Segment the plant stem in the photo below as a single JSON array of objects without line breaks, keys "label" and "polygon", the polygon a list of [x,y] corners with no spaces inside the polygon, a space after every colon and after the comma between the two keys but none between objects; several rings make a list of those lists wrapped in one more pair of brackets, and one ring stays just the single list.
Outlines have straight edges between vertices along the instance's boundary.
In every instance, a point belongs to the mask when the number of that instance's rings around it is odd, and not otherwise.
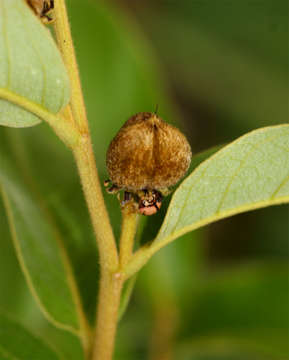
[{"label": "plant stem", "polygon": [[58,0],[55,4],[54,15],[55,13],[55,30],[58,46],[62,54],[63,59],[67,69],[71,84],[72,94],[70,103],[73,117],[78,126],[81,138],[78,144],[73,148],[73,152],[77,165],[84,193],[90,214],[93,226],[96,236],[100,259],[100,266],[103,268],[108,268],[112,271],[116,271],[118,264],[118,256],[115,241],[107,212],[101,190],[101,188],[92,148],[85,107],[81,87],[77,63],[72,40],[65,2],[65,0]]},{"label": "plant stem", "polygon": [[55,21],[54,25],[57,42],[67,69],[71,84],[71,89],[72,93],[71,100],[71,105],[73,116],[81,132],[87,132],[88,124],[83,96],[76,57],[73,44],[67,12],[65,2],[65,0],[56,0],[55,3],[54,13],[55,17]]},{"label": "plant stem", "polygon": [[[101,273],[96,325],[95,336],[92,356],[93,360],[111,360],[114,347],[114,340],[117,324],[118,314],[121,292],[124,280],[121,272],[116,272],[119,268],[119,259],[115,241],[103,197],[94,158],[86,114],[77,65],[65,3],[65,0],[58,0],[55,5],[55,29],[57,41],[69,74],[72,89],[71,106],[72,114],[81,136],[79,143],[73,149],[73,151],[93,226],[96,235],[99,253]],[[128,235],[122,235],[122,261],[127,262],[131,255],[136,224],[136,216],[124,218],[125,229],[122,234],[126,234],[129,228]]]},{"label": "plant stem", "polygon": [[57,115],[52,113],[47,110],[42,106],[36,103],[9,90],[4,88],[0,88],[0,98],[8,101],[34,114],[49,124],[57,135],[69,148],[73,148],[78,142],[80,138],[79,132],[69,120],[65,117],[58,114]]},{"label": "plant stem", "polygon": [[92,358],[92,360],[111,360],[113,355],[114,347],[114,342],[118,319],[118,308],[119,308],[121,292],[123,284],[123,278],[121,273],[116,273],[112,274],[104,270],[101,276],[99,294],[96,329],[95,330],[95,340]]},{"label": "plant stem", "polygon": [[136,213],[134,205],[128,202],[122,210],[122,229],[120,241],[120,271],[122,271],[125,267],[131,258],[133,251],[135,233],[137,228],[138,218],[139,215]]},{"label": "plant stem", "polygon": [[118,319],[118,312],[120,301],[121,292],[124,281],[122,270],[130,259],[132,255],[133,246],[137,223],[138,215],[132,202],[125,205],[122,211],[123,220],[122,221],[122,232],[120,240],[120,254],[119,271],[114,273],[110,272],[105,269],[102,270],[99,294],[99,301],[98,306],[94,348],[92,360],[111,360],[112,358],[114,346],[114,341]]},{"label": "plant stem", "polygon": [[83,134],[78,145],[73,151],[82,185],[84,194],[89,211],[92,223],[96,236],[100,260],[100,265],[103,270],[112,272],[116,272],[118,267],[118,254],[112,230],[109,220],[104,201],[101,190],[98,174],[95,163],[94,156],[89,136],[85,137]]}]

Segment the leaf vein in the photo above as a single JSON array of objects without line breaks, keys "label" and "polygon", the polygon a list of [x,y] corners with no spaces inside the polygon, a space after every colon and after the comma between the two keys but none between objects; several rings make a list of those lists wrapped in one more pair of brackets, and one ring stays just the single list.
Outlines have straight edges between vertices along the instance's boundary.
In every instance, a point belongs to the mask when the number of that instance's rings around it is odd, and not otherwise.
[{"label": "leaf vein", "polygon": [[282,181],[277,188],[273,193],[271,197],[271,199],[274,199],[283,186],[289,181],[289,175],[287,175]]},{"label": "leaf vein", "polygon": [[226,198],[233,183],[237,176],[246,164],[246,161],[250,155],[254,152],[258,150],[260,146],[280,136],[280,134],[269,137],[269,138],[262,140],[259,143],[252,145],[252,147],[241,161],[240,165],[232,175],[231,179],[227,185],[227,186],[221,198],[218,206],[216,211],[215,212],[216,216],[220,211],[222,206],[223,205]]},{"label": "leaf vein", "polygon": [[42,311],[47,320],[51,322],[55,327],[68,331],[80,338],[80,332],[70,325],[63,323],[61,323],[54,318],[46,308],[43,303],[36,290],[32,279],[26,266],[26,263],[22,254],[20,246],[17,239],[18,235],[14,225],[14,217],[13,212],[11,208],[11,204],[6,190],[4,186],[0,184],[0,194],[2,195],[4,206],[6,209],[10,228],[11,232],[12,238],[19,263],[27,282],[29,288],[38,305]]}]

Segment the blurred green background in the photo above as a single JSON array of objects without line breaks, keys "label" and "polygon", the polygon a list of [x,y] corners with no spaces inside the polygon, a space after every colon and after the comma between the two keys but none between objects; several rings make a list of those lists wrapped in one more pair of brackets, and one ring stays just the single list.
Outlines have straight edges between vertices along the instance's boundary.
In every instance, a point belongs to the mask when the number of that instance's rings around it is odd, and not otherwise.
[{"label": "blurred green background", "polygon": [[[158,103],[160,116],[182,128],[189,138],[194,153],[229,142],[254,128],[288,122],[288,2],[284,0],[152,0],[143,1],[127,0],[101,1],[91,0],[67,0],[96,159],[102,181],[106,178],[105,155],[109,142],[127,118],[139,111],[153,111]],[[289,358],[288,337],[288,234],[288,206],[278,206],[251,212],[227,219],[185,236],[161,251],[142,271],[127,311],[119,324],[115,360],[143,359],[158,360],[251,360],[262,359],[283,360]],[[49,210],[53,213],[70,254],[89,318],[93,321],[97,288],[97,255],[91,227],[71,155],[44,123],[33,128],[17,129],[0,128],[0,150],[6,153],[17,168],[21,178],[30,188],[32,196],[41,196]],[[41,315],[29,293],[18,265],[12,245],[3,206],[0,201],[1,250],[0,255],[0,309],[17,317],[29,328],[57,344],[67,360],[82,359],[78,342],[73,337],[51,327]],[[142,241],[151,241],[163,218],[164,209],[159,214],[143,221]],[[120,212],[116,197],[105,195],[116,235],[120,230]]]}]

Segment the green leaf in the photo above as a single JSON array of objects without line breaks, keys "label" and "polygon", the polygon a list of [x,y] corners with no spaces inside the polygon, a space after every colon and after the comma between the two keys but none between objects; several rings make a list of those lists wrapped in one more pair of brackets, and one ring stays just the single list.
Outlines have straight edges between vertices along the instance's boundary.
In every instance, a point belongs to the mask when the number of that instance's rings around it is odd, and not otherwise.
[{"label": "green leaf", "polygon": [[8,216],[9,224],[17,256],[29,287],[32,293],[45,316],[50,321],[56,326],[78,334],[79,330],[79,324],[76,305],[76,291],[69,265],[63,247],[57,234],[50,223],[45,216],[42,208],[33,202],[24,186],[17,181],[17,173],[13,171],[10,165],[1,153],[0,156],[0,187],[5,206]]},{"label": "green leaf", "polygon": [[29,360],[33,359],[46,360],[59,360],[60,358],[53,350],[40,339],[32,334],[28,331],[21,325],[5,316],[0,313],[0,354],[1,360]]},{"label": "green leaf", "polygon": [[[69,102],[70,93],[69,80],[61,56],[49,31],[41,22],[27,5],[25,1],[13,0],[0,0],[0,52],[1,56],[0,67],[0,90],[4,91],[9,91],[15,95],[19,95],[43,107],[50,112],[56,113]],[[36,125],[40,122],[39,118],[25,110],[5,100],[0,100],[0,124],[12,127],[24,127]]]},{"label": "green leaf", "polygon": [[268,127],[256,130],[241,137],[221,150],[202,163],[186,178],[173,195],[166,217],[158,234],[151,246],[142,249],[137,253],[128,266],[127,273],[132,274],[138,269],[158,250],[175,239],[188,232],[226,217],[251,210],[276,204],[289,202],[289,124],[280,126]]},{"label": "green leaf", "polygon": [[164,222],[157,237],[155,243],[170,241],[182,234],[201,226],[228,216],[249,210],[289,201],[289,124],[284,126],[268,127],[254,131],[238,139],[201,164],[180,186],[173,197]]}]

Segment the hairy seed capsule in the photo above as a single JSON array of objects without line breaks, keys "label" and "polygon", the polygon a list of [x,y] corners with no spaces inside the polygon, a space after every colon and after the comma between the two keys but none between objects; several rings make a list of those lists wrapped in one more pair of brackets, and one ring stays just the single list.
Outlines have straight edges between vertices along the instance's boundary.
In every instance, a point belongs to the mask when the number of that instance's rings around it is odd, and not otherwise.
[{"label": "hairy seed capsule", "polygon": [[133,116],[125,123],[111,142],[107,152],[107,169],[112,183],[119,188],[135,193],[142,189],[153,190],[162,190],[174,185],[184,176],[190,164],[192,154],[190,146],[185,136],[175,127],[166,123],[154,113],[146,112],[142,112]]}]

